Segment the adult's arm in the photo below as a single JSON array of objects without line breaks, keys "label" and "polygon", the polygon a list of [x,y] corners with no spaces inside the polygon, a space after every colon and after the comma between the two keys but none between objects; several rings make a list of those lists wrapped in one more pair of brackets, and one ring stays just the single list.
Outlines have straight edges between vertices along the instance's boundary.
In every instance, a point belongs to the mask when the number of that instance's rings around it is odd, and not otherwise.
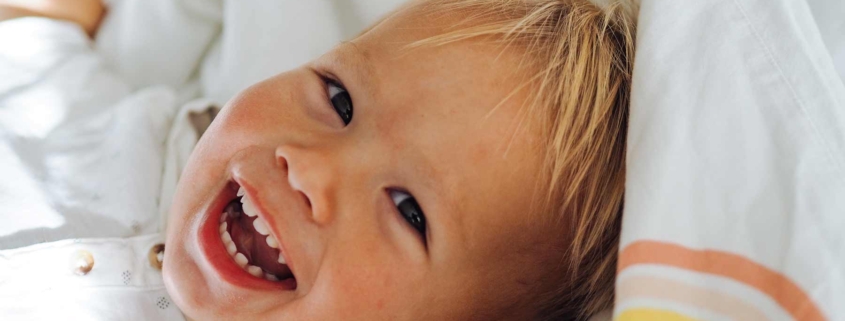
[{"label": "adult's arm", "polygon": [[0,0],[0,21],[23,17],[32,16],[44,17],[69,21],[80,25],[89,35],[93,35],[96,31],[102,17],[105,11],[105,8],[101,0]]}]

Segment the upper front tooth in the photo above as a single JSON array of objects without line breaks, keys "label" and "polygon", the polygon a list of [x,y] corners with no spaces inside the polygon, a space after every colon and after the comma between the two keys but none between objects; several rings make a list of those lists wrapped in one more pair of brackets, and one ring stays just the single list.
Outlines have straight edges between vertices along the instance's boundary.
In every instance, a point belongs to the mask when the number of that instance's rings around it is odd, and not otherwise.
[{"label": "upper front tooth", "polygon": [[237,196],[239,197],[244,196],[245,192],[245,189],[241,186],[237,192]]},{"label": "upper front tooth", "polygon": [[269,235],[269,230],[264,221],[264,220],[260,218],[256,218],[253,222],[254,227],[257,232],[263,235]]},{"label": "upper front tooth", "polygon": [[245,214],[250,217],[253,217],[257,215],[257,211],[255,209],[251,201],[248,197],[244,196],[241,201],[242,201],[242,209],[244,213]]}]

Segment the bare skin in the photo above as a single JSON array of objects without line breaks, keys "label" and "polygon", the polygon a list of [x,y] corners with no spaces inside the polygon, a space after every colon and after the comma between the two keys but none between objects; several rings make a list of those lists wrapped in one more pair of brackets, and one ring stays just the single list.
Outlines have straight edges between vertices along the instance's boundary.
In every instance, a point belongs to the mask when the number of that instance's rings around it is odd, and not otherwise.
[{"label": "bare skin", "polygon": [[[406,7],[360,37],[339,47],[304,67],[275,76],[245,90],[229,102],[201,140],[180,181],[169,221],[164,276],[170,294],[187,316],[196,320],[451,320],[528,319],[531,311],[519,308],[521,301],[547,275],[551,253],[561,246],[553,241],[555,234],[527,213],[541,162],[538,141],[540,133],[522,123],[521,103],[526,94],[521,92],[493,110],[519,84],[513,71],[519,62],[516,53],[501,54],[497,47],[471,41],[403,51],[404,44],[438,34],[449,19],[434,20]],[[232,258],[208,255],[199,233],[205,221],[218,219],[220,213],[209,213],[212,200],[234,181],[248,189],[280,243],[298,283],[295,291],[243,286],[224,280],[214,261]],[[400,215],[387,190],[402,189],[417,200],[428,222],[422,234]],[[333,79],[348,91],[355,109],[348,126],[336,113],[325,78]]]},{"label": "bare skin", "polygon": [[0,21],[29,16],[36,16],[68,21],[78,24],[90,35],[94,35],[105,12],[105,7],[100,0],[0,0]]}]

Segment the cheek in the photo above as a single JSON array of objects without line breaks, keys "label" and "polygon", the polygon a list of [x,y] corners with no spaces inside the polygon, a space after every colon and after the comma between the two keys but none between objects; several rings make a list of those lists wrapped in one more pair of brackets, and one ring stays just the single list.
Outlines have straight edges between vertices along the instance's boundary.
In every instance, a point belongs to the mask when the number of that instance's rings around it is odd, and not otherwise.
[{"label": "cheek", "polygon": [[335,252],[336,256],[326,259],[318,277],[319,283],[309,295],[322,302],[314,304],[322,309],[331,309],[332,316],[325,316],[325,319],[335,319],[340,320],[351,315],[370,316],[374,319],[402,320],[414,315],[414,306],[419,303],[419,294],[425,292],[420,266],[409,266],[408,262],[401,262],[394,257],[385,256],[383,251],[359,242],[356,246],[363,250],[342,252]]},{"label": "cheek", "polygon": [[274,83],[260,83],[247,89],[231,100],[212,123],[201,139],[193,152],[182,178],[191,181],[194,188],[206,178],[219,174],[225,174],[229,160],[240,150],[250,146],[272,145],[277,140],[280,133],[296,133],[293,124],[300,123],[292,119],[296,117],[289,112],[292,108],[272,108],[278,105],[292,106],[292,102],[280,99],[281,93],[272,94]]}]

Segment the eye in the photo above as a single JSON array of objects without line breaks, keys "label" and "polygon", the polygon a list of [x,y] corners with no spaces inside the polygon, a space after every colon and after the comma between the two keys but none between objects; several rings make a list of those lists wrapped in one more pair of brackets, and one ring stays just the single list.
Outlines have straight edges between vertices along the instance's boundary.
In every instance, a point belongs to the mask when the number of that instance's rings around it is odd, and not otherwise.
[{"label": "eye", "polygon": [[423,236],[425,240],[426,224],[426,220],[423,212],[416,200],[412,196],[407,193],[399,191],[391,190],[390,195],[398,211],[407,222]]},{"label": "eye", "polygon": [[351,122],[353,115],[353,106],[351,97],[346,89],[336,82],[331,80],[326,80],[328,95],[333,106],[337,113],[343,121],[346,126]]}]

